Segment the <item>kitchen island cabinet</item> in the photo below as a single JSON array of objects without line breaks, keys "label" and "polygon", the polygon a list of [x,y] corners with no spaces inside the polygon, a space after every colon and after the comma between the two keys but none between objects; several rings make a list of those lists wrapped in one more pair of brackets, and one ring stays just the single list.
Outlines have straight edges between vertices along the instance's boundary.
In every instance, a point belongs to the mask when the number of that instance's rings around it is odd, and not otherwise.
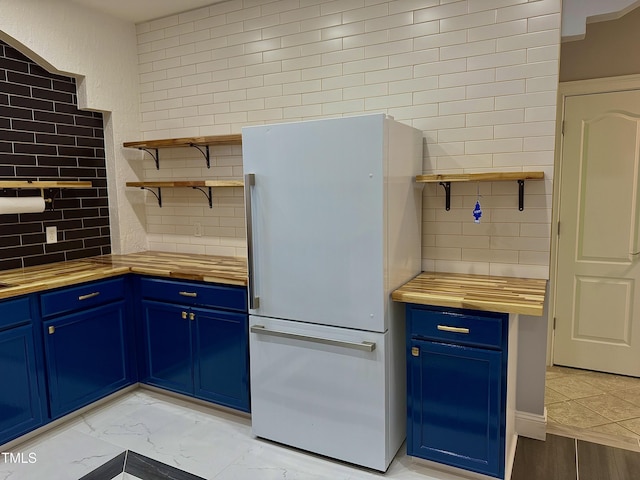
[{"label": "kitchen island cabinet", "polygon": [[248,319],[245,288],[163,279],[141,278],[140,285],[143,324],[142,329],[144,359],[142,382],[244,411],[249,411],[248,361]]},{"label": "kitchen island cabinet", "polygon": [[38,365],[42,362],[36,353],[32,310],[31,305],[33,298],[28,296],[6,301],[0,303],[0,357],[0,378],[3,384],[0,390],[0,445],[44,424],[45,400],[41,394],[44,390],[42,373]]},{"label": "kitchen island cabinet", "polygon": [[40,299],[43,322],[45,361],[48,383],[50,413],[52,420],[114,392],[132,383],[132,363],[130,358],[131,328],[128,314],[126,288],[129,278],[118,278],[105,281],[94,282],[75,287],[66,288],[42,294]]}]

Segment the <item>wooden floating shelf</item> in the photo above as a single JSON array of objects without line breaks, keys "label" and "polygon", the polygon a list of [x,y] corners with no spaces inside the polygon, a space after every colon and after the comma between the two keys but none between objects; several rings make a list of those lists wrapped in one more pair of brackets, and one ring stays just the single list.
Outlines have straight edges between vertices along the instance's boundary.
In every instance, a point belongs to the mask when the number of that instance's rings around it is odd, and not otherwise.
[{"label": "wooden floating shelf", "polygon": [[207,180],[203,181],[157,181],[135,182],[127,182],[125,186],[136,187],[165,188],[174,188],[189,187],[193,188],[200,187],[243,187],[244,185],[243,180]]},{"label": "wooden floating shelf", "polygon": [[210,168],[210,155],[209,146],[214,145],[242,145],[242,138],[241,134],[231,134],[229,135],[222,135],[180,138],[142,141],[124,142],[123,146],[127,148],[136,148],[144,151],[151,155],[156,164],[156,168],[159,169],[159,148],[169,148],[192,147],[200,151],[206,160],[207,168]]},{"label": "wooden floating shelf", "polygon": [[242,145],[242,138],[241,134],[226,135],[206,136],[156,140],[124,142],[122,146],[129,148],[163,148],[190,147],[196,145],[202,146],[211,145]]},{"label": "wooden floating shelf", "polygon": [[91,188],[93,184],[89,181],[8,181],[0,180],[0,188],[7,189],[33,189],[56,188],[74,189]]},{"label": "wooden floating shelf", "polygon": [[[154,181],[132,182],[126,182],[126,186],[131,187],[138,187],[149,191],[156,196],[159,206],[162,207],[162,203],[161,188],[192,188],[201,191],[207,197],[210,209],[212,206],[212,187],[243,187],[245,183],[241,180],[200,180],[198,181]],[[151,189],[152,188],[157,188],[157,193]],[[206,187],[207,191],[204,190]]]},{"label": "wooden floating shelf", "polygon": [[445,190],[446,211],[450,211],[451,182],[494,181],[517,181],[519,186],[519,210],[524,211],[524,184],[525,180],[539,180],[544,179],[544,172],[489,172],[487,173],[473,173],[451,174],[434,174],[420,175],[416,176],[416,182],[421,183],[439,183]]},{"label": "wooden floating shelf", "polygon": [[489,173],[473,173],[451,174],[440,174],[418,175],[415,182],[427,183],[450,182],[490,181],[534,180],[544,179],[544,172],[491,172]]}]

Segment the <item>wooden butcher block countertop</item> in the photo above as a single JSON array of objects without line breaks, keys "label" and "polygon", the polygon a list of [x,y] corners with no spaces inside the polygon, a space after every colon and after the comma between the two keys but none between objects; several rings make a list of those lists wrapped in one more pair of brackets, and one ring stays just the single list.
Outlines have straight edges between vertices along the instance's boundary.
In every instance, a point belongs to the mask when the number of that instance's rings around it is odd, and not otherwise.
[{"label": "wooden butcher block countertop", "polygon": [[18,269],[0,271],[0,299],[92,281],[130,273],[145,274],[157,276],[184,279],[243,286],[247,284],[247,272],[246,259],[239,257],[232,257],[156,252],[151,251],[121,255],[108,255]]},{"label": "wooden butcher block countertop", "polygon": [[466,274],[424,272],[393,292],[392,299],[400,302],[487,311],[542,316],[546,289],[546,280]]}]

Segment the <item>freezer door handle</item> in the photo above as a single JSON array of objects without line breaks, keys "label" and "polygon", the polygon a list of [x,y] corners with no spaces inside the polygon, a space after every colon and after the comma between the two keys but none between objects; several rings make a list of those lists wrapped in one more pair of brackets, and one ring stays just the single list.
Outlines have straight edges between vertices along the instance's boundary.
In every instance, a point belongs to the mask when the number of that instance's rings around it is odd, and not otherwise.
[{"label": "freezer door handle", "polygon": [[370,342],[364,341],[359,343],[312,336],[267,329],[264,325],[254,325],[250,327],[251,333],[261,334],[311,342],[359,350],[370,352],[374,351],[376,346],[375,342]]},{"label": "freezer door handle", "polygon": [[244,175],[244,189],[245,211],[246,224],[247,246],[248,278],[249,308],[251,309],[255,309],[259,308],[259,298],[255,294],[255,275],[254,252],[253,235],[252,206],[251,197],[252,188],[255,184],[255,173],[248,173]]}]

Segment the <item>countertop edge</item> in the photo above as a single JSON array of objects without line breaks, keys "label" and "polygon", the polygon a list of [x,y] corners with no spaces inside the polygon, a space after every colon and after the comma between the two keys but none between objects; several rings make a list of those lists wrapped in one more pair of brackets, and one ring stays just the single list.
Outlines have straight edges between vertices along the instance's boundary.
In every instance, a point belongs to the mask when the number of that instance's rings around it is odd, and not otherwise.
[{"label": "countertop edge", "polygon": [[495,277],[482,275],[428,272],[422,272],[392,292],[391,299],[397,302],[442,307],[457,308],[541,317],[544,315],[544,308],[547,280],[543,279],[530,279],[514,277]]}]

